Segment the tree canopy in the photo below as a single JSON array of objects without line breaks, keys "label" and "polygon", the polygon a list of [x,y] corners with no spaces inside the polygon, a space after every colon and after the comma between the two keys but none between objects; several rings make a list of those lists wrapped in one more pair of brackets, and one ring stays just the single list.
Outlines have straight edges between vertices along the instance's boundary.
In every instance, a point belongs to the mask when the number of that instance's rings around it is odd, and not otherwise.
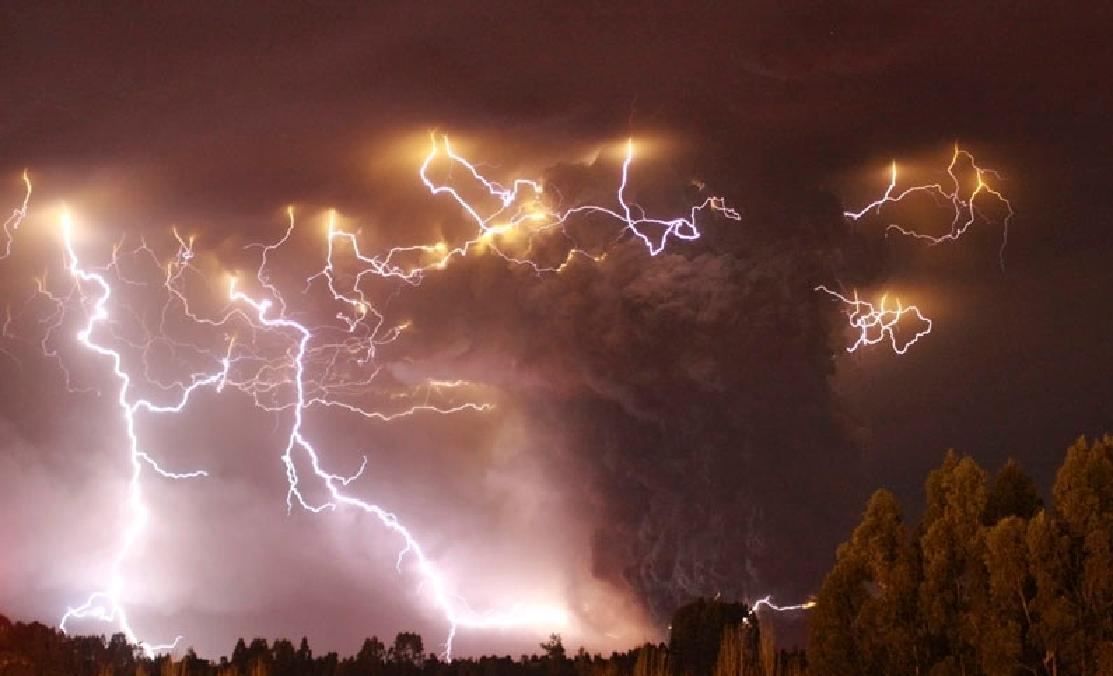
[{"label": "tree canopy", "polygon": [[915,529],[905,527],[900,506],[892,494],[881,489],[871,496],[859,525],[837,553],[835,566],[824,579],[810,623],[808,652],[810,671],[819,674],[899,673],[940,674],[1113,674],[1113,437],[1106,436],[1090,444],[1083,437],[1069,448],[1051,491],[1052,505],[1045,507],[1033,481],[1011,460],[991,479],[973,459],[950,451],[926,479],[923,517]]}]

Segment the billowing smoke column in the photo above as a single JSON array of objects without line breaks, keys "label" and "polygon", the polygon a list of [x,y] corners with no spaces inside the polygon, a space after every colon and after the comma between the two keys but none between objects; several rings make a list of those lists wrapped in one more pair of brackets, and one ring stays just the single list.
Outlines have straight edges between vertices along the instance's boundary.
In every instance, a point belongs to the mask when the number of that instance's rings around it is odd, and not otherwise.
[{"label": "billowing smoke column", "polygon": [[[594,574],[620,588],[630,589],[662,623],[678,605],[698,596],[757,600],[772,590],[780,598],[798,598],[809,591],[800,580],[818,580],[826,563],[814,557],[785,557],[809,541],[808,551],[833,551],[836,534],[845,531],[838,515],[856,511],[857,456],[850,438],[855,424],[831,395],[828,380],[836,353],[829,337],[842,334],[830,298],[848,307],[851,351],[883,341],[902,355],[931,328],[930,320],[915,306],[885,300],[873,305],[831,283],[839,279],[852,288],[874,286],[887,272],[883,230],[861,227],[833,198],[795,189],[788,194],[746,204],[744,226],[707,229],[701,240],[663,252],[651,266],[642,264],[636,247],[621,244],[609,254],[606,265],[582,267],[537,286],[505,313],[527,329],[518,339],[519,362],[538,364],[554,388],[529,399],[530,415],[550,442],[552,470],[572,491],[585,519],[597,524],[591,553]],[[969,210],[974,188],[958,186],[960,196],[941,205],[948,221],[952,205]],[[579,171],[553,176],[556,184],[582,185]],[[480,298],[502,284],[496,277],[474,294]],[[927,197],[927,188],[908,194]]]},{"label": "billowing smoke column", "polygon": [[[166,261],[144,240],[122,240],[103,267],[85,263],[77,249],[73,219],[63,215],[63,255],[69,280],[59,291],[40,280],[37,293],[52,304],[42,345],[49,354],[75,315],[81,318],[76,341],[110,366],[132,471],[127,499],[129,519],[105,586],[65,613],[61,627],[81,618],[108,621],[139,642],[122,601],[128,581],[128,554],[150,524],[142,494],[145,471],[170,480],[205,481],[204,468],[169,470],[157,457],[157,440],[140,438],[136,417],[179,413],[200,389],[241,392],[259,408],[282,416],[289,434],[279,456],[288,482],[286,506],[321,514],[347,508],[371,514],[400,541],[399,572],[408,567],[449,627],[443,651],[450,656],[457,628],[562,626],[570,609],[531,601],[512,607],[476,612],[452,588],[401,517],[351,489],[368,464],[340,471],[329,467],[327,450],[304,428],[305,415],[321,408],[386,422],[411,415],[480,415],[493,404],[470,398],[476,382],[431,377],[420,389],[383,394],[381,350],[404,339],[411,321],[392,322],[382,301],[413,285],[431,286],[441,302],[408,307],[414,322],[435,315],[450,326],[465,323],[475,299],[458,297],[455,275],[470,274],[493,292],[533,279],[486,316],[522,325],[514,337],[468,357],[481,360],[499,356],[522,363],[546,384],[544,393],[495,376],[492,384],[513,391],[537,431],[550,440],[546,462],[596,528],[592,550],[592,574],[635,595],[658,617],[693,596],[721,594],[752,599],[774,610],[799,610],[809,604],[777,606],[765,591],[795,591],[793,579],[815,579],[816,562],[783,562],[778,555],[794,540],[812,535],[841,498],[849,451],[842,418],[830,401],[826,380],[832,366],[823,291],[850,306],[850,323],[861,334],[849,350],[888,338],[901,355],[932,326],[915,306],[877,307],[823,285],[830,278],[872,279],[855,273],[876,250],[846,223],[919,191],[946,196],[956,211],[951,233],[931,242],[957,239],[976,218],[975,197],[983,193],[1009,203],[983,181],[987,171],[977,168],[977,187],[965,198],[951,162],[954,192],[923,185],[894,196],[896,174],[884,196],[860,212],[840,214],[832,202],[798,205],[792,218],[803,223],[801,241],[788,246],[775,227],[727,227],[742,217],[719,197],[700,196],[682,217],[656,218],[638,206],[629,180],[636,144],[626,142],[614,194],[600,195],[581,167],[556,167],[546,180],[491,181],[444,139],[434,138],[418,176],[431,195],[455,201],[467,224],[461,236],[367,252],[359,234],[340,225],[335,211],[328,216],[324,266],[304,279],[303,295],[313,289],[327,299],[331,318],[299,310],[271,265],[271,256],[289,244],[296,226],[292,210],[284,235],[273,242],[249,245],[260,254],[254,276],[229,275],[222,287],[227,303],[211,311],[188,290],[203,276],[192,241],[173,233],[178,247]],[[116,288],[149,284],[161,317],[158,334],[136,340],[120,327],[130,308],[113,303]],[[151,361],[169,345],[184,376],[170,383],[150,379]],[[27,211],[31,185],[25,176],[26,197],[5,223],[6,253]],[[895,327],[910,313],[927,327],[898,343]],[[462,272],[456,268],[483,255],[503,263]],[[769,504],[777,504],[786,527],[768,529]],[[803,492],[822,510],[783,499]],[[715,221],[724,225],[707,237],[700,229]],[[135,266],[157,281],[133,279]],[[142,641],[149,653],[169,647]],[[684,241],[683,253],[668,247]]]}]

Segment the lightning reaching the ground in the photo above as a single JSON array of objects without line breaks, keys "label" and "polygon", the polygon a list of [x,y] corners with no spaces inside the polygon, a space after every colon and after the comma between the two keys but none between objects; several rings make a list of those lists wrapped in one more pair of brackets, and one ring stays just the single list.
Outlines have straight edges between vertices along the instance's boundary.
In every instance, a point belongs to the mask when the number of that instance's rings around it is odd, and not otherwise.
[{"label": "lightning reaching the ground", "polygon": [[[560,626],[566,623],[567,617],[561,609],[541,608],[516,608],[503,613],[475,613],[448,590],[446,582],[410,530],[404,526],[396,515],[377,505],[346,493],[343,489],[360,475],[366,466],[366,459],[357,472],[349,476],[333,474],[324,469],[317,449],[303,432],[304,413],[309,404],[305,391],[305,371],[307,348],[314,335],[307,327],[290,319],[268,315],[273,304],[268,300],[255,300],[238,290],[234,277],[228,290],[231,301],[241,302],[252,308],[260,325],[269,329],[289,331],[297,338],[294,359],[296,397],[290,434],[282,457],[289,485],[287,493],[287,509],[292,509],[294,503],[311,512],[317,513],[345,506],[361,510],[374,516],[389,530],[400,536],[405,545],[399,555],[399,565],[406,554],[416,559],[418,571],[437,606],[442,610],[449,625],[449,632],[444,645],[445,656],[451,656],[452,642],[459,625],[474,628],[503,627],[542,622]],[[300,489],[301,480],[294,458],[295,451],[305,454],[310,462],[313,473],[327,488],[330,500],[320,503],[309,502]]]},{"label": "lightning reaching the ground", "polygon": [[[288,438],[280,456],[287,479],[286,505],[321,514],[344,508],[367,513],[402,541],[397,563],[400,572],[407,561],[421,582],[420,589],[449,625],[443,653],[449,657],[458,629],[533,626],[558,629],[569,621],[568,610],[547,603],[521,604],[501,610],[477,611],[455,592],[412,530],[395,513],[352,492],[368,463],[366,456],[354,473],[342,474],[327,469],[324,454],[305,429],[305,418],[313,408],[332,408],[380,422],[421,414],[479,413],[492,409],[490,402],[459,400],[454,393],[474,385],[457,379],[430,378],[423,386],[389,394],[388,401],[409,400],[408,406],[366,406],[382,371],[378,350],[401,339],[409,323],[392,324],[367,291],[371,282],[416,285],[428,274],[466,256],[490,253],[542,275],[562,272],[573,260],[602,261],[613,243],[626,238],[642,243],[651,257],[660,254],[671,240],[693,240],[700,236],[698,219],[711,214],[738,221],[741,217],[719,197],[709,197],[680,218],[651,218],[627,196],[635,143],[627,140],[614,206],[587,204],[564,209],[549,201],[541,181],[519,178],[504,186],[485,177],[444,138],[433,137],[418,177],[433,196],[449,196],[473,225],[472,234],[455,243],[441,241],[392,248],[381,254],[365,253],[358,234],[341,228],[335,210],[329,213],[324,267],[306,279],[304,291],[323,287],[338,308],[334,324],[320,325],[295,317],[270,269],[271,256],[288,244],[297,226],[291,208],[285,233],[274,242],[248,245],[261,253],[250,294],[233,274],[226,288],[227,305],[215,313],[203,313],[187,291],[187,280],[205,280],[196,263],[195,241],[172,230],[175,250],[164,262],[145,238],[123,238],[113,247],[110,261],[101,267],[84,263],[75,243],[75,225],[68,211],[61,216],[62,259],[69,280],[61,291],[44,276],[36,280],[35,292],[49,307],[42,351],[62,364],[68,388],[77,393],[56,345],[73,314],[83,317],[75,338],[80,347],[107,362],[115,382],[115,402],[126,439],[124,450],[130,467],[127,500],[127,521],[105,585],[65,612],[60,622],[63,631],[79,619],[112,623],[149,656],[178,644],[154,644],[140,639],[127,613],[128,561],[154,518],[142,497],[145,472],[167,480],[204,480],[206,470],[169,471],[155,457],[154,445],[139,433],[139,416],[181,414],[198,391],[208,388],[218,395],[230,389],[246,395],[259,409],[288,417]],[[162,288],[158,325],[151,328],[141,312],[116,299],[115,290],[125,287]],[[158,349],[169,349],[179,365],[190,363],[189,375],[175,381],[157,377],[152,362]],[[474,203],[463,196],[468,189],[433,179],[438,164],[462,168],[482,197]],[[11,251],[12,236],[26,215],[32,187],[25,174],[26,198],[5,224],[7,253]],[[568,227],[575,220],[604,230],[582,244]],[[325,489],[325,499],[316,502],[305,493],[310,481]],[[183,323],[206,335],[173,335]],[[157,284],[135,272],[142,265]],[[560,256],[552,256],[553,241],[560,243]],[[159,397],[142,396],[144,389],[154,389]]]},{"label": "lightning reaching the ground", "polygon": [[219,371],[209,374],[193,374],[188,385],[182,387],[177,401],[169,404],[158,404],[146,399],[131,400],[132,378],[124,368],[121,353],[95,340],[93,333],[108,317],[107,305],[113,288],[102,274],[85,269],[80,262],[73,246],[73,225],[69,212],[62,214],[64,259],[78,294],[84,294],[84,286],[96,287],[95,298],[86,323],[77,334],[77,340],[87,349],[110,360],[113,373],[119,384],[117,399],[128,442],[127,450],[132,469],[129,484],[128,504],[129,518],[121,544],[112,563],[109,583],[105,589],[93,593],[82,605],[67,609],[59,625],[64,630],[71,619],[91,618],[116,623],[131,642],[136,643],[149,655],[172,648],[180,637],[170,644],[152,645],[139,639],[130,624],[121,597],[125,583],[124,562],[136,541],[142,534],[150,517],[143,500],[140,480],[144,467],[148,466],[165,479],[188,479],[207,476],[204,470],[179,473],[166,470],[142,447],[136,428],[136,416],[138,412],[159,413],[178,413],[185,407],[192,393],[201,387],[214,386],[220,392],[229,368],[229,360],[225,358]]}]

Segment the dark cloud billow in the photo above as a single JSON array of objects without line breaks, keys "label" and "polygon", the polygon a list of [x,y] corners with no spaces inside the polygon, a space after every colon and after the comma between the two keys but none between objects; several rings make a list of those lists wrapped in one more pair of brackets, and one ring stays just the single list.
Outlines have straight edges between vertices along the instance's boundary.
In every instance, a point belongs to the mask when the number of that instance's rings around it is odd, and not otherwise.
[{"label": "dark cloud billow", "polygon": [[[474,336],[459,359],[501,365],[490,370],[513,406],[524,408],[537,436],[548,440],[544,463],[569,495],[577,518],[592,524],[592,574],[641,600],[655,621],[663,621],[678,604],[700,595],[755,599],[772,592],[782,599],[804,596],[827,562],[827,556],[784,557],[804,539],[812,552],[830,551],[859,498],[860,459],[849,438],[850,420],[828,386],[838,345],[840,310],[813,290],[819,282],[874,283],[882,279],[886,256],[876,233],[851,230],[836,200],[820,191],[796,186],[793,193],[747,206],[742,221],[708,217],[700,242],[679,242],[654,259],[631,237],[619,243],[602,262],[577,262],[558,275],[540,276],[497,260],[463,261],[457,270],[427,280],[416,306],[417,325],[455,326],[443,340]],[[600,169],[563,166],[549,176],[557,192],[574,201],[583,197],[561,187],[585,183],[574,174],[598,174]],[[733,177],[716,177],[715,187],[727,188]]]},{"label": "dark cloud billow", "polygon": [[[494,175],[540,169],[566,202],[611,200],[617,167],[613,154],[584,164],[592,149],[630,135],[668,141],[636,167],[631,189],[653,213],[677,213],[700,198],[698,182],[742,211],[742,221],[712,219],[698,242],[679,243],[655,258],[627,239],[599,263],[577,262],[560,274],[541,277],[488,256],[465,260],[390,301],[391,317],[413,320],[415,331],[384,354],[395,377],[452,376],[490,382],[498,407],[490,416],[327,429],[328,418],[314,420],[338,466],[356,466],[363,452],[375,462],[360,488],[400,511],[472,593],[559,585],[571,606],[598,605],[594,582],[645,611],[655,632],[673,605],[698,594],[794,600],[812,591],[867,491],[886,484],[912,503],[922,474],[948,445],[972,453],[989,467],[1014,454],[1046,485],[1061,446],[1079,432],[1099,432],[1113,415],[1107,349],[1084,336],[1108,334],[1108,236],[1110,153],[1096,152],[1112,102],[1099,65],[1111,61],[1101,19],[1055,8],[788,6],[783,3],[537,10],[510,3],[419,4],[253,10],[15,5],[3,8],[0,170],[18,190],[18,170],[31,167],[43,215],[65,198],[91,223],[105,252],[121,229],[164,234],[171,223],[200,235],[200,248],[243,271],[251,263],[241,245],[280,233],[284,203],[300,204],[304,237],[283,265],[311,268],[320,245],[312,209],[337,205],[375,244],[426,239],[461,218],[451,206],[428,198],[396,142],[438,128],[466,140]],[[142,579],[134,615],[153,635],[183,633],[205,653],[229,649],[232,634],[309,634],[315,645],[350,652],[367,633],[417,628],[431,638],[444,630],[393,573],[394,544],[355,516],[281,518],[283,489],[275,421],[236,404],[206,401],[165,453],[215,470],[208,484],[152,488],[153,508],[180,516],[180,528],[161,532],[139,562],[167,572],[163,579]],[[47,620],[96,582],[111,552],[122,477],[111,410],[102,398],[60,395],[57,365],[12,342],[23,367],[4,359],[2,465],[5,540],[19,543],[0,562],[0,611]],[[875,195],[891,157],[934,167],[957,137],[1001,171],[1018,210],[1005,274],[996,267],[994,230],[979,231],[961,246],[925,250],[881,236],[882,223],[851,225],[839,217],[841,196]],[[938,322],[933,335],[900,360],[879,351],[842,359],[842,316],[813,286],[821,282],[874,289],[911,288]],[[39,261],[55,260],[54,242],[29,226],[20,243],[35,253],[4,267],[5,301],[21,301]],[[463,633],[464,652],[534,648],[532,637]],[[647,636],[605,638],[609,621],[592,609],[584,642],[609,649]],[[97,367],[77,359],[79,375],[97,378]]]}]

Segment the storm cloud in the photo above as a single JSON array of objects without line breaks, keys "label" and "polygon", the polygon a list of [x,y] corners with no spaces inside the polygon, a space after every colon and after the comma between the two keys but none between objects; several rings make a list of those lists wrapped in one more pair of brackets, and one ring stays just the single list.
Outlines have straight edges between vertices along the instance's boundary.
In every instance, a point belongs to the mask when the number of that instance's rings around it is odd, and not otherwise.
[{"label": "storm cloud", "polygon": [[[320,263],[320,210],[334,206],[372,249],[438,237],[463,222],[454,204],[428,197],[416,174],[429,131],[448,133],[493,176],[539,175],[564,204],[611,200],[618,176],[614,143],[629,136],[652,141],[632,173],[632,197],[653,213],[680,214],[707,194],[724,195],[742,219],[707,219],[698,242],[677,242],[655,258],[629,238],[612,245],[603,261],[578,260],[558,275],[539,275],[492,256],[468,257],[415,287],[377,286],[391,319],[413,323],[404,340],[383,349],[384,374],[402,386],[428,376],[479,381],[496,407],[489,413],[374,425],[319,411],[309,422],[335,468],[371,467],[354,487],[405,517],[463,595],[482,608],[534,595],[569,605],[581,623],[571,640],[606,649],[661,636],[669,611],[693,596],[799,598],[811,592],[869,489],[885,483],[908,495],[944,447],[955,445],[992,465],[1011,453],[1038,472],[1051,472],[1047,452],[1109,420],[1108,354],[1089,342],[1067,350],[1055,328],[1110,320],[1089,311],[1108,287],[1078,278],[1075,266],[1107,269],[1108,162],[1091,151],[1104,130],[1110,95],[1091,64],[1107,62],[1100,24],[1057,12],[867,8],[794,9],[775,4],[537,11],[514,4],[407,5],[203,10],[19,6],[5,8],[0,160],[8,203],[19,201],[18,171],[29,166],[37,184],[32,215],[19,235],[20,257],[1,262],[5,303],[16,313],[3,362],[2,541],[0,612],[49,620],[103,580],[118,530],[126,468],[109,397],[66,392],[59,364],[39,353],[30,279],[58,262],[48,220],[64,198],[87,224],[83,249],[102,263],[121,232],[145,233],[165,247],[170,225],[195,235],[207,270],[250,270],[257,260],[243,245],[280,236],[288,202],[300,213],[295,240],[278,262],[292,287]],[[350,652],[364,635],[413,628],[436,640],[445,627],[394,566],[398,544],[357,514],[285,514],[281,420],[232,395],[202,397],[183,419],[145,422],[162,458],[210,470],[211,478],[186,485],[150,481],[152,513],[167,518],[132,561],[134,616],[147,635],[185,637],[206,654],[227,651],[235,635],[310,635],[315,646]],[[850,225],[840,211],[884,188],[886,163],[895,156],[925,171],[945,160],[957,137],[1002,169],[1019,210],[1005,275],[996,266],[997,231],[978,231],[961,247],[925,249],[883,237],[883,223]],[[840,310],[812,290],[817,283],[911,290],[941,319],[931,339],[901,360],[877,353],[845,359]],[[530,632],[464,632],[460,650],[510,652],[536,644]],[[60,342],[62,358],[82,385],[104,385],[104,365]],[[303,311],[326,318],[336,309],[309,296]],[[1051,116],[1071,121],[1069,129],[1047,127]]]}]

